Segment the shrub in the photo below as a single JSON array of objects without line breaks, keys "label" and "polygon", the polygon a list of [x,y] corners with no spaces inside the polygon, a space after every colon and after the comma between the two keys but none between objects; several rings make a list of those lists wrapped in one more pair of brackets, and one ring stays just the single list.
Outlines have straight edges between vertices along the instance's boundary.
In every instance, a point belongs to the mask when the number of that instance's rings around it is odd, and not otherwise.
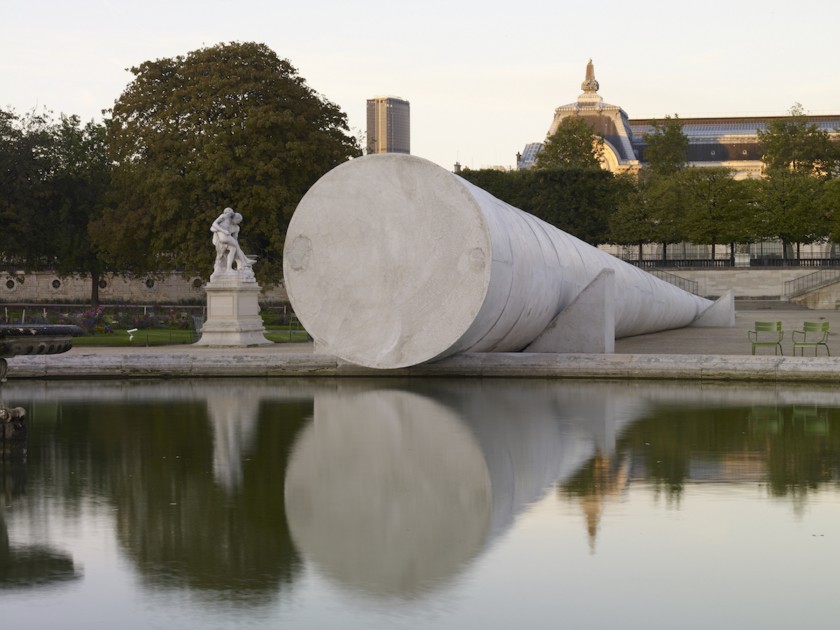
[{"label": "shrub", "polygon": [[181,311],[180,312],[170,309],[166,314],[163,320],[164,327],[182,329],[191,329],[193,326],[193,321],[192,317],[189,313]]},{"label": "shrub", "polygon": [[144,329],[154,328],[154,318],[153,314],[140,313],[133,316],[131,320],[132,327],[143,330]]},{"label": "shrub", "polygon": [[95,308],[87,309],[77,316],[77,324],[81,328],[88,334],[104,334],[112,332],[110,324],[111,324],[110,318],[106,315],[104,307],[100,306]]}]

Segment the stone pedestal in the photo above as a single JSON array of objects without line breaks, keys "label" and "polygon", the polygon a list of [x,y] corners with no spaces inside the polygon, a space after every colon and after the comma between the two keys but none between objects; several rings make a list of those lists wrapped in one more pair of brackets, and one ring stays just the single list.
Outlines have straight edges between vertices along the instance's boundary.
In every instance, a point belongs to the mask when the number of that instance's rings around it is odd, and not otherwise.
[{"label": "stone pedestal", "polygon": [[194,345],[213,346],[251,346],[268,345],[273,343],[264,337],[265,329],[259,311],[258,296],[262,288],[254,281],[243,281],[237,271],[226,274],[215,274],[205,288],[207,295],[207,318],[201,329],[201,339]]}]

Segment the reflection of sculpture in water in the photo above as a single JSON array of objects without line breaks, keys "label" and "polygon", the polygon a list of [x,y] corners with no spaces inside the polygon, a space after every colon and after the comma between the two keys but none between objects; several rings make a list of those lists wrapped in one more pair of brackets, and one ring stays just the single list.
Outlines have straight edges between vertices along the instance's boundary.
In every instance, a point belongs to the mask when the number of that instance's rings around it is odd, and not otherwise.
[{"label": "reflection of sculpture in water", "polygon": [[227,207],[211,225],[212,239],[213,243],[216,248],[216,258],[214,268],[214,274],[229,273],[233,271],[233,266],[235,261],[237,271],[249,276],[254,276],[251,267],[255,261],[246,256],[238,243],[239,225],[242,220],[242,215],[234,212],[232,208]]},{"label": "reflection of sculpture in water", "polygon": [[628,422],[637,408],[600,395],[545,383],[513,384],[484,387],[448,382],[402,389],[342,386],[340,394],[324,392],[315,397],[314,420],[300,434],[291,455],[285,481],[286,512],[292,537],[297,547],[321,573],[342,586],[375,597],[413,598],[443,588],[458,576],[489,545],[505,533],[526,507],[540,498],[551,485],[572,475],[598,451],[610,453],[616,432]]},{"label": "reflection of sculpture in water", "polygon": [[294,543],[323,574],[354,591],[377,597],[413,597],[443,587],[482,550],[491,527],[493,501],[490,479],[481,449],[456,413],[431,399],[408,392],[379,390],[316,396],[313,422],[303,430],[294,448],[285,480],[286,511]]}]

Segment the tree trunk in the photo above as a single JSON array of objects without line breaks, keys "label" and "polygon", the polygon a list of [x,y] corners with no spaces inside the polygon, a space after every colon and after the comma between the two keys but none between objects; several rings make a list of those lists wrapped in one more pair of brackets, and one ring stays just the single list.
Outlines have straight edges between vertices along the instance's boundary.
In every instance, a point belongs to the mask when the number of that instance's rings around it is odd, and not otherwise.
[{"label": "tree trunk", "polygon": [[641,265],[643,261],[643,242],[639,240],[638,245],[638,260],[640,264]]},{"label": "tree trunk", "polygon": [[99,283],[101,275],[99,271],[91,271],[90,275],[91,279],[91,292],[90,297],[91,307],[95,308],[99,306]]}]

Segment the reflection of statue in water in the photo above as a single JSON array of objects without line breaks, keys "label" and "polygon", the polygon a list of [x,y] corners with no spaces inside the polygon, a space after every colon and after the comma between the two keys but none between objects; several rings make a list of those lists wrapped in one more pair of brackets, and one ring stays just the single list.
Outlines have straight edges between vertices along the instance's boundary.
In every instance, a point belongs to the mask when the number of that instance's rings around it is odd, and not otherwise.
[{"label": "reflection of statue in water", "polygon": [[213,471],[215,480],[230,496],[241,488],[243,480],[243,459],[252,450],[255,437],[258,414],[258,401],[252,398],[237,396],[235,391],[219,390],[212,395],[208,395],[208,414],[213,436]]},{"label": "reflection of statue in water", "polygon": [[214,274],[229,273],[233,271],[233,266],[235,261],[237,271],[249,277],[254,277],[251,267],[255,261],[247,257],[238,244],[239,225],[242,220],[242,215],[234,212],[232,208],[225,208],[221,215],[214,221],[210,229],[213,234],[212,240],[217,252],[214,268]]}]

